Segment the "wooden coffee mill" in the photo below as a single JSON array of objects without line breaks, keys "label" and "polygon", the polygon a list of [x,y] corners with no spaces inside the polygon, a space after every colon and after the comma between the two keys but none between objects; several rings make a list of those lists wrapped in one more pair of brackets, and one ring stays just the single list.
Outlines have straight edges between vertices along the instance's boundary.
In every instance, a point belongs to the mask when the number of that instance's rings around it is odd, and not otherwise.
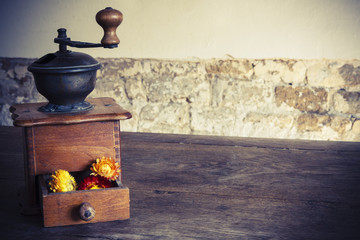
[{"label": "wooden coffee mill", "polygon": [[116,35],[116,29],[122,21],[122,15],[120,11],[111,8],[107,8],[97,12],[96,21],[104,30],[104,35],[100,43],[90,43],[74,41],[67,37],[65,29],[58,29],[58,37],[53,40],[59,44],[59,51],[45,55],[30,65],[27,69],[33,73],[37,89],[50,103],[30,103],[13,105],[10,109],[15,126],[23,128],[25,147],[25,201],[23,205],[23,212],[30,212],[35,209],[40,209],[42,213],[45,227],[129,219],[130,215],[129,189],[122,185],[121,171],[114,188],[76,191],[57,193],[50,192],[46,180],[55,170],[64,169],[70,172],[80,172],[88,168],[95,159],[104,156],[113,158],[121,165],[120,138],[120,120],[131,119],[131,114],[120,106],[112,98],[86,98],[95,87],[96,77],[96,71],[102,67],[95,59],[86,54],[67,50],[67,46],[81,48],[91,48],[96,47],[113,48],[117,47],[120,41]]}]

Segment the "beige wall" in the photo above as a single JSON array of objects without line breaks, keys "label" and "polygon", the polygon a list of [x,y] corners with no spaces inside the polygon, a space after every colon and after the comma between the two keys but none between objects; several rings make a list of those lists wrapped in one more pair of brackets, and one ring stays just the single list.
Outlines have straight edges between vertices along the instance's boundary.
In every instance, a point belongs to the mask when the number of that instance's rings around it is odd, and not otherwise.
[{"label": "beige wall", "polygon": [[179,59],[195,57],[200,58],[223,58],[229,55],[238,58],[360,58],[360,0],[251,0],[245,1],[235,0],[66,0],[2,0],[0,11],[0,40],[0,57],[38,57],[57,50],[56,45],[52,43],[57,28],[64,27],[68,29],[69,36],[74,40],[94,42],[100,41],[103,32],[94,19],[96,12],[108,6],[119,9],[124,15],[124,20],[118,31],[121,41],[120,49],[112,50],[99,49],[95,50],[82,50],[96,57],[164,58]]}]

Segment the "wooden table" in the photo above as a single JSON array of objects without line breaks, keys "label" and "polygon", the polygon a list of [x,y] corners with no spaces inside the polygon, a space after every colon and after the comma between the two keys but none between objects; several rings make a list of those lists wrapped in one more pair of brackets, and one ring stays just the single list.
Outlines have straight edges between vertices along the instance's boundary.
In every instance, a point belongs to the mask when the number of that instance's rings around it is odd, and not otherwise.
[{"label": "wooden table", "polygon": [[41,216],[22,216],[18,205],[17,192],[24,183],[21,128],[0,127],[0,221],[1,239],[202,239],[360,239],[360,143],[257,139],[140,133],[122,133],[123,183],[130,188],[131,208],[131,220],[61,227],[43,228]]}]

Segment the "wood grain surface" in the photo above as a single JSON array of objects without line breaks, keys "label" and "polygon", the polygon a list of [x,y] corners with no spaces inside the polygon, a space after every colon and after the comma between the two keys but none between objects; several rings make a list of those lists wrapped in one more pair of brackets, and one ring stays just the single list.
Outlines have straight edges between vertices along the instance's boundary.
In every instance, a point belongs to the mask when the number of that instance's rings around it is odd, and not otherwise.
[{"label": "wood grain surface", "polygon": [[49,228],[43,228],[41,216],[21,216],[16,199],[16,193],[23,184],[23,158],[21,146],[21,130],[10,127],[0,127],[0,137],[1,151],[0,169],[7,169],[0,177],[0,188],[4,197],[0,201],[0,227],[5,239],[360,239],[360,143],[334,142],[319,142],[292,140],[231,138],[222,137],[132,133],[122,133],[122,152],[123,184],[130,188],[131,216],[129,220]]}]

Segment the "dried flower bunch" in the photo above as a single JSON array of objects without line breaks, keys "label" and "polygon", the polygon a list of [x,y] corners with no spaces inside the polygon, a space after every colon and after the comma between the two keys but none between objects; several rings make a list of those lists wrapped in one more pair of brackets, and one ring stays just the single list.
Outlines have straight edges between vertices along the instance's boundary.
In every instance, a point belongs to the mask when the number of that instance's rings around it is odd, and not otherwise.
[{"label": "dried flower bunch", "polygon": [[103,177],[99,176],[92,176],[92,175],[83,179],[83,180],[79,185],[78,190],[90,190],[95,189],[108,188],[112,187],[112,182],[107,179]]},{"label": "dried flower bunch", "polygon": [[95,175],[95,176],[99,175],[106,178],[110,180],[116,180],[119,176],[120,172],[120,168],[119,163],[110,157],[111,158],[103,157],[101,159],[97,158],[96,161],[96,163],[93,163],[91,168],[89,169],[92,171],[91,175]]},{"label": "dried flower bunch", "polygon": [[54,192],[65,192],[79,190],[90,190],[95,189],[108,188],[113,186],[113,182],[119,177],[120,173],[120,164],[110,157],[103,157],[95,159],[97,160],[91,165],[90,170],[92,172],[89,177],[84,178],[78,186],[74,178],[68,171],[60,169],[56,171],[51,175],[51,179],[49,183],[50,190]]},{"label": "dried flower bunch", "polygon": [[73,176],[71,176],[69,172],[65,170],[60,169],[56,171],[55,172],[55,173],[51,175],[52,179],[49,184],[50,186],[50,190],[52,190],[54,192],[62,192],[75,191],[76,189],[76,182]]}]

